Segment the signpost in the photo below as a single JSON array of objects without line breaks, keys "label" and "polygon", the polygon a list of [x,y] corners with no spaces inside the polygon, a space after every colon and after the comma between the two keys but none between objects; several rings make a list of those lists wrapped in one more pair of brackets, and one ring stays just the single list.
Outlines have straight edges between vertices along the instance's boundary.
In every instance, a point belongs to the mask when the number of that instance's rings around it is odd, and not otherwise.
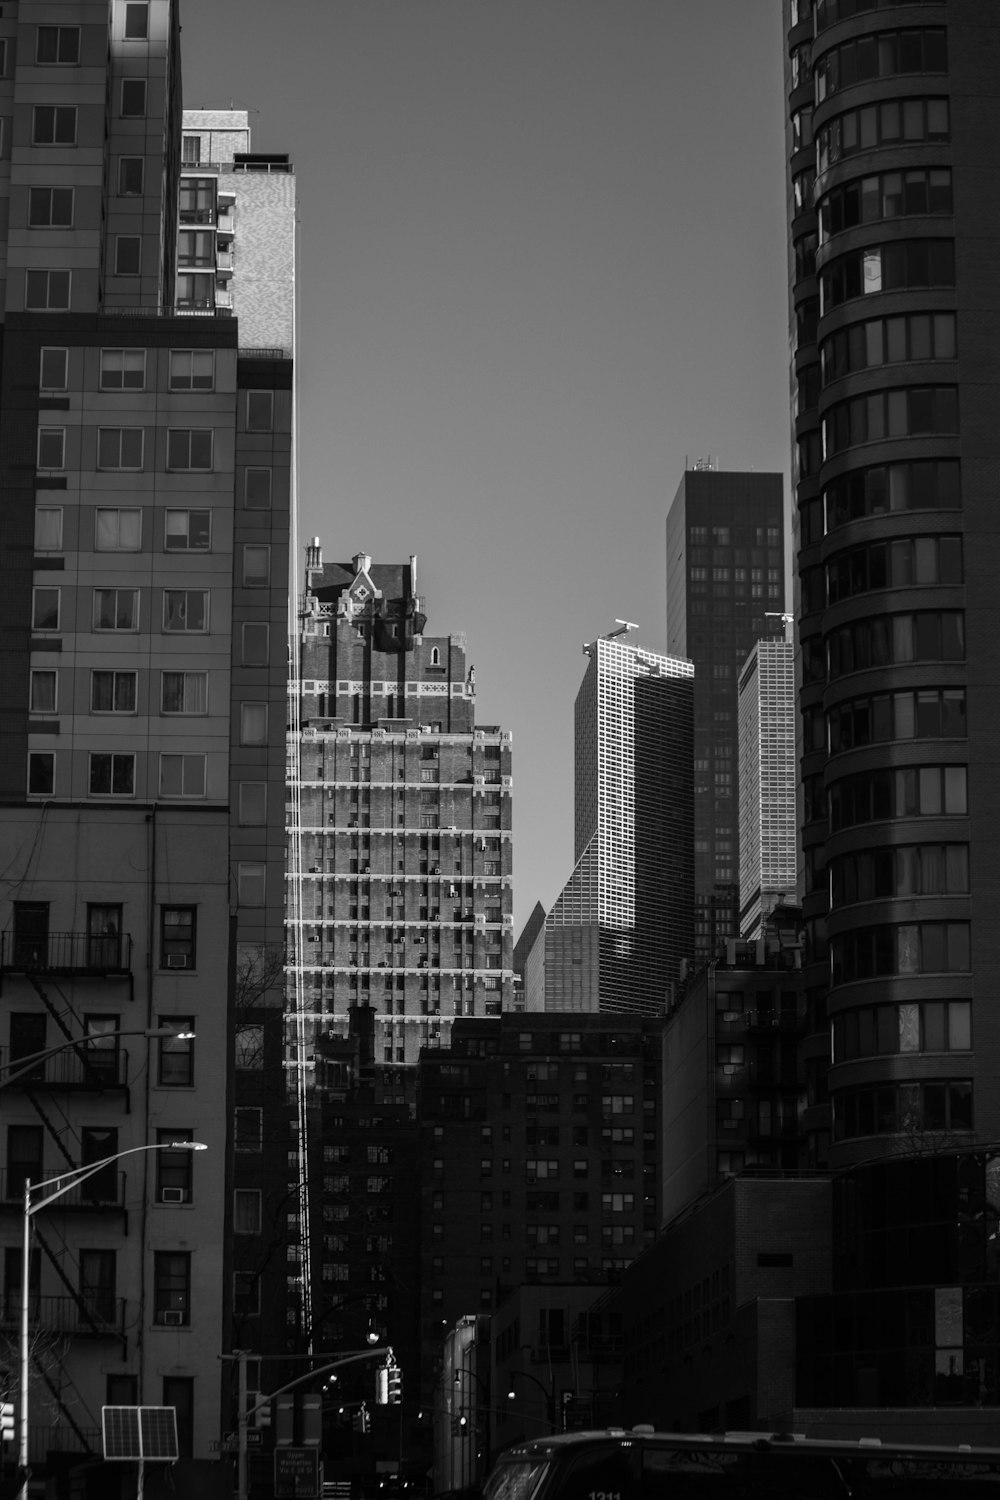
[{"label": "signpost", "polygon": [[274,1450],[274,1493],[277,1500],[312,1500],[320,1495],[320,1456],[317,1449],[285,1446]]}]

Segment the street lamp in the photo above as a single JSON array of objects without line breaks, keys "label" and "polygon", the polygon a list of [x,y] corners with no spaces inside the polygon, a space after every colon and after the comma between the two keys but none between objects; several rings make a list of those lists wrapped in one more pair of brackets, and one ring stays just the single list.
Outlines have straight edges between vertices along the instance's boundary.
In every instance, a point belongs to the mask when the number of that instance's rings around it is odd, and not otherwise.
[{"label": "street lamp", "polygon": [[[193,1040],[195,1032],[179,1032],[170,1028],[161,1027],[152,1029],[117,1031],[67,1039],[60,1043],[35,1053],[13,1058],[0,1065],[0,1075],[9,1074],[0,1078],[0,1091],[32,1072],[41,1062],[64,1051],[74,1048],[85,1047],[106,1036],[116,1039],[130,1036],[156,1039]],[[16,1068],[15,1072],[7,1074],[10,1068]]]},{"label": "street lamp", "polygon": [[508,1400],[516,1400],[516,1392],[513,1385],[515,1379],[527,1379],[533,1382],[542,1392],[545,1399],[545,1407],[548,1424],[552,1433],[557,1430],[555,1418],[555,1391],[551,1390],[538,1378],[526,1371],[514,1370],[510,1374],[511,1386],[507,1393]]},{"label": "street lamp", "polygon": [[[24,1475],[20,1500],[27,1500],[29,1448],[29,1280],[31,1221],[34,1215],[92,1175],[127,1156],[149,1151],[168,1150],[202,1151],[209,1149],[203,1142],[176,1141],[138,1146],[114,1154],[95,1162],[74,1168],[38,1183],[33,1191],[47,1193],[40,1201],[32,1202],[33,1189],[29,1178],[24,1181],[23,1230],[21,1280],[20,1341],[19,1472]],[[58,1047],[51,1051],[63,1050]]]}]

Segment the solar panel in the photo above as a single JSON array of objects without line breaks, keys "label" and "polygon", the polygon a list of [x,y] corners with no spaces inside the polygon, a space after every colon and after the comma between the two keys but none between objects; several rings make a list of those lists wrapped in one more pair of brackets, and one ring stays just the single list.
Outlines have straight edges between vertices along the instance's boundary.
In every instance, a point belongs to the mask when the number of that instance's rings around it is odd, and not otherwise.
[{"label": "solar panel", "polygon": [[172,1407],[104,1406],[102,1412],[103,1453],[106,1460],[136,1461],[141,1460],[177,1460],[178,1448],[176,1425],[176,1409]]}]

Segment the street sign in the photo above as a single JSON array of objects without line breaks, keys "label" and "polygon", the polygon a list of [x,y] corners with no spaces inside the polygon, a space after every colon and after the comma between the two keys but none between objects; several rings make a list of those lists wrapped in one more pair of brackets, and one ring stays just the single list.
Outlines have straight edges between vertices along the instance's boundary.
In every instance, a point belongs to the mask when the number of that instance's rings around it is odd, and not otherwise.
[{"label": "street sign", "polygon": [[263,1433],[260,1429],[252,1428],[247,1428],[246,1433],[247,1448],[258,1448],[262,1446],[263,1442]]},{"label": "street sign", "polygon": [[286,1447],[274,1449],[274,1491],[276,1500],[314,1500],[321,1494],[319,1452],[314,1448]]}]

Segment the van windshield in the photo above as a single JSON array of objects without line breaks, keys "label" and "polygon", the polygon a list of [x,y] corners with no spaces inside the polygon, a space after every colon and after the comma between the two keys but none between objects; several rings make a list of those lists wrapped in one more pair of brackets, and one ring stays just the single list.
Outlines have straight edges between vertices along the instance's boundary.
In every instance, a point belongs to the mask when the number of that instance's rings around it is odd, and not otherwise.
[{"label": "van windshield", "polygon": [[547,1458],[500,1461],[495,1467],[484,1487],[482,1500],[530,1500],[538,1488],[549,1466]]}]

